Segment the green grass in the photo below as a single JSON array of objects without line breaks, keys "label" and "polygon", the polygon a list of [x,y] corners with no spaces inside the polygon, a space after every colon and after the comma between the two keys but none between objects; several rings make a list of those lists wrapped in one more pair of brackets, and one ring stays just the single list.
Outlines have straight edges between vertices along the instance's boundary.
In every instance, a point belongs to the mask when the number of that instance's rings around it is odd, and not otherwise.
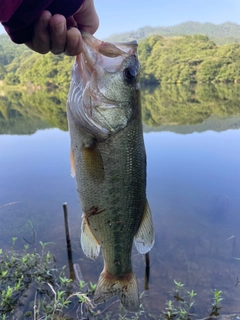
[{"label": "green grass", "polygon": [[[56,257],[47,249],[52,243],[44,243],[40,241],[40,252],[35,249],[30,251],[29,245],[25,245],[21,253],[15,249],[15,244],[18,238],[12,238],[12,244],[11,249],[5,252],[0,248],[0,320],[11,319],[15,320],[19,319],[48,320],[63,319],[67,320],[74,319],[100,319],[132,320],[143,319],[165,319],[188,320],[195,319],[197,315],[194,312],[195,301],[197,294],[193,290],[189,291],[185,290],[185,285],[178,281],[174,280],[174,287],[172,293],[173,299],[166,302],[165,310],[160,314],[152,314],[151,311],[145,311],[144,304],[141,303],[140,313],[130,314],[120,305],[113,312],[111,307],[118,301],[109,302],[102,311],[96,309],[91,300],[97,284],[90,283],[86,283],[82,280],[78,281],[70,279],[66,276],[66,267],[56,268]],[[218,316],[221,309],[222,291],[214,290],[210,316]],[[144,292],[139,296],[142,303]]]},{"label": "green grass", "polygon": [[70,306],[80,310],[77,312],[82,315],[87,314],[94,314],[93,307],[90,299],[95,289],[95,284],[88,284],[83,281],[77,283],[66,277],[65,273],[66,267],[57,268],[55,256],[46,249],[51,243],[44,243],[40,242],[41,248],[40,253],[35,249],[30,253],[29,245],[25,245],[21,253],[17,252],[14,247],[17,238],[12,238],[12,249],[6,252],[0,249],[0,319],[42,319],[46,320],[51,319],[72,319],[69,312]]}]

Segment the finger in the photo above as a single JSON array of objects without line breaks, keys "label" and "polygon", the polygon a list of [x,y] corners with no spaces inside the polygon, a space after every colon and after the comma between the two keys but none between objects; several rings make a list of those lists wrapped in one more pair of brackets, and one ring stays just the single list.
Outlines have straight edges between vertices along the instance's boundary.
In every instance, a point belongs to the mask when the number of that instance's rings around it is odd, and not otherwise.
[{"label": "finger", "polygon": [[67,55],[72,56],[80,54],[82,50],[82,39],[80,31],[77,28],[73,27],[74,28],[70,28],[67,32],[67,43],[64,54],[65,53]]},{"label": "finger", "polygon": [[78,25],[79,30],[83,30],[92,34],[98,29],[99,23],[99,19],[95,9],[93,0],[85,0],[83,4],[76,14],[74,14],[74,18]]},{"label": "finger", "polygon": [[78,28],[78,24],[77,23],[73,17],[74,16],[71,16],[67,18],[67,28],[69,29],[73,27]]},{"label": "finger", "polygon": [[57,14],[55,14],[51,19],[49,23],[51,39],[51,52],[54,54],[59,54],[65,51],[66,44],[67,31],[66,24],[66,20],[64,16]]},{"label": "finger", "polygon": [[52,16],[50,12],[45,10],[38,19],[35,24],[34,29],[34,35],[32,41],[30,42],[25,43],[28,47],[35,51],[39,53],[44,54],[50,51],[50,46],[51,44],[49,32],[49,22]]}]

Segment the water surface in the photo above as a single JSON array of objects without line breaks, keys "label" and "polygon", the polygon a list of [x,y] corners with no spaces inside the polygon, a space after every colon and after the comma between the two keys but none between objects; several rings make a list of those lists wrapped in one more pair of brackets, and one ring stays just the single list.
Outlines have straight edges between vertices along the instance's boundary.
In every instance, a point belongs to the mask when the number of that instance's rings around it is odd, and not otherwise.
[{"label": "water surface", "polygon": [[[147,193],[152,212],[156,235],[156,242],[151,254],[151,262],[149,288],[143,297],[143,307],[149,314],[148,318],[159,317],[168,300],[174,300],[173,295],[174,279],[185,284],[186,290],[197,292],[194,312],[199,316],[209,316],[214,289],[223,290],[222,313],[240,312],[240,286],[235,286],[240,273],[240,261],[233,258],[240,257],[240,196],[239,192],[240,170],[240,154],[239,150],[240,132],[240,93],[238,85],[226,86],[197,86],[195,87],[169,86],[152,89],[148,88],[143,93],[143,105],[144,135],[148,161],[147,173]],[[32,241],[32,231],[27,221],[31,221],[36,231],[35,246],[40,242],[54,242],[49,249],[57,255],[58,264],[67,264],[62,206],[63,201],[68,203],[74,262],[79,263],[86,281],[96,282],[102,269],[102,258],[93,261],[85,257],[79,245],[81,213],[74,181],[70,176],[69,153],[69,137],[66,124],[64,94],[37,92],[27,96],[21,92],[7,92],[0,101],[0,219],[0,248],[10,248],[12,237],[18,237],[20,247],[25,244],[25,239]],[[144,289],[144,280],[145,266],[144,258],[133,248],[133,266],[138,278],[140,294]]]}]

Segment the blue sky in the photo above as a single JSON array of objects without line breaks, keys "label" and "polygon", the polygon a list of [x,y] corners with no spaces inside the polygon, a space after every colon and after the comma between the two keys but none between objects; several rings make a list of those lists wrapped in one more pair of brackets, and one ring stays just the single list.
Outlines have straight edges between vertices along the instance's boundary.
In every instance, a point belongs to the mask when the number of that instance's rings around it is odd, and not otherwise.
[{"label": "blue sky", "polygon": [[106,0],[95,0],[95,4],[100,18],[100,27],[98,32],[96,35],[100,38],[107,36],[113,33],[120,33],[126,31],[131,31],[147,25],[152,26],[169,26],[188,21],[209,22],[218,24],[228,21],[234,22],[240,24],[240,0],[137,0],[124,0],[120,1]]},{"label": "blue sky", "polygon": [[[209,22],[218,24],[228,21],[234,22],[240,24],[240,0],[123,0],[119,1],[115,0],[95,0],[95,5],[100,18],[100,27],[96,34],[100,39],[108,36],[114,33],[118,33],[132,31],[147,25],[152,26],[169,26],[188,21]],[[2,26],[0,28],[0,33],[4,32]]]}]

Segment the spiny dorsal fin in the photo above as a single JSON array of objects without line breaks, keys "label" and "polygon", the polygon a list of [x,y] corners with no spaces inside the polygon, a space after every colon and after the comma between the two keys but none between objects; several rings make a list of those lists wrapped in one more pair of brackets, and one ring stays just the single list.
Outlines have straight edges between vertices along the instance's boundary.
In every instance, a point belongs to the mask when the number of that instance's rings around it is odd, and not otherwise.
[{"label": "spiny dorsal fin", "polygon": [[146,200],[143,217],[139,228],[134,238],[135,245],[139,253],[144,254],[150,251],[154,244],[154,231],[151,213],[147,200]]},{"label": "spiny dorsal fin", "polygon": [[100,250],[100,246],[97,240],[92,233],[90,229],[86,218],[83,217],[82,219],[81,232],[81,243],[82,249],[85,255],[92,259],[95,259],[99,254]]},{"label": "spiny dorsal fin", "polygon": [[113,297],[118,295],[122,305],[127,311],[135,312],[139,311],[139,301],[138,288],[136,278],[133,272],[121,277],[114,276],[110,274],[104,270],[101,274],[95,291],[94,298],[94,303],[97,304],[103,303]]}]

